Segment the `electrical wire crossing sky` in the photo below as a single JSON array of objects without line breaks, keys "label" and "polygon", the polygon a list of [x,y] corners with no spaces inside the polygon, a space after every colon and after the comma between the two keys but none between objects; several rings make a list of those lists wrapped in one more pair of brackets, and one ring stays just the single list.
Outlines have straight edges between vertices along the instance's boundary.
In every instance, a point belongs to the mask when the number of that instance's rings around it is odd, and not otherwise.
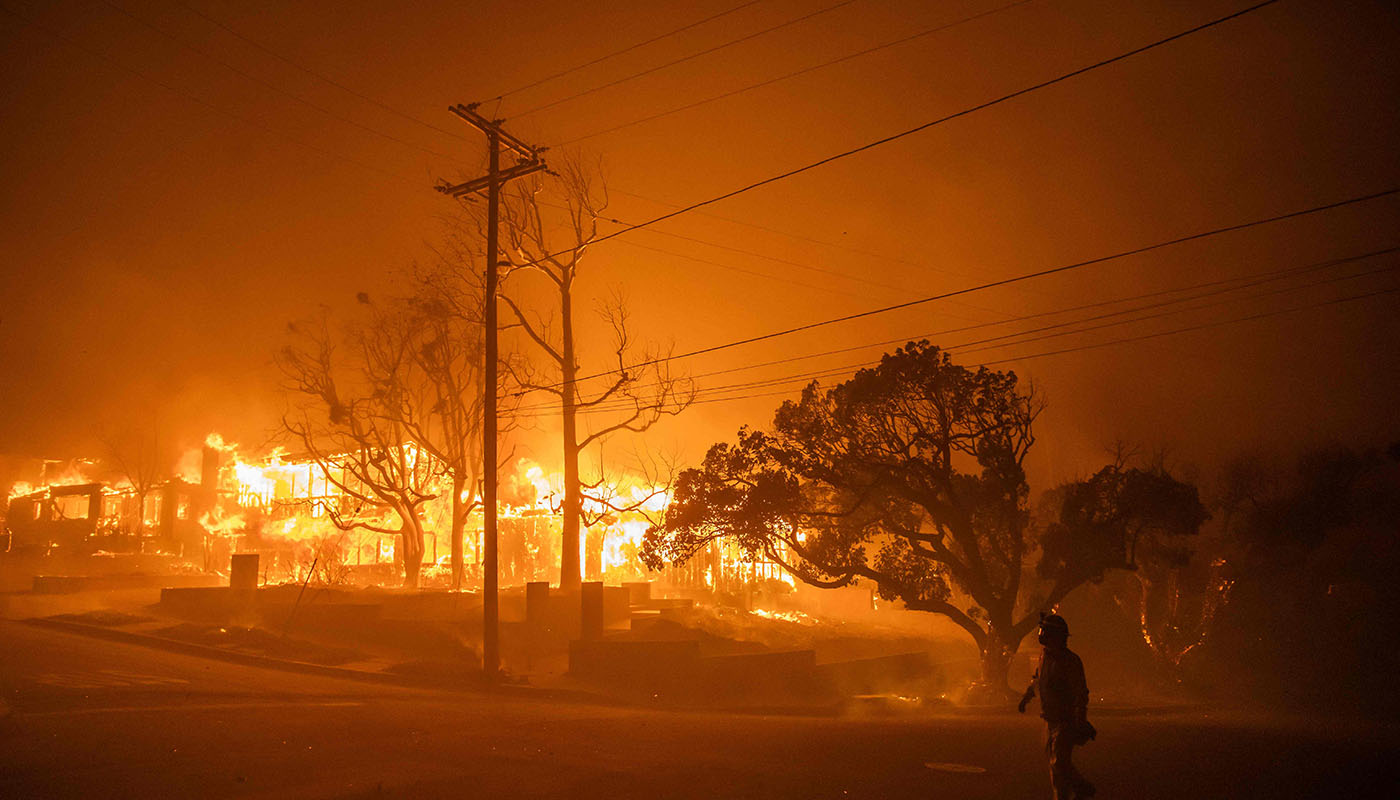
[{"label": "electrical wire crossing sky", "polygon": [[[905,341],[927,337],[962,361],[1015,370],[1050,396],[1038,469],[1064,476],[1091,462],[1103,441],[1173,433],[1180,452],[1201,458],[1305,428],[1321,436],[1385,435],[1387,399],[1400,390],[1393,308],[1398,56],[1387,35],[1400,21],[1390,5],[1293,0],[1126,4],[1095,0],[971,0],[961,3],[778,0],[587,4],[340,3],[253,8],[204,0],[58,0],[44,5],[0,0],[7,107],[0,354],[0,453],[55,459],[90,452],[103,435],[139,415],[172,443],[198,442],[210,430],[262,442],[286,411],[285,377],[273,365],[291,330],[322,319],[352,324],[470,240],[472,211],[432,190],[483,174],[483,140],[444,109],[472,101],[523,141],[554,146],[543,157],[556,174],[577,166],[606,201],[574,282],[580,388],[593,393],[618,375],[607,319],[593,312],[623,298],[631,341],[697,383],[697,406],[647,435],[693,458],[743,425],[761,425],[808,381],[838,382]],[[517,252],[505,253],[515,266],[503,289],[549,327],[542,274]],[[549,461],[550,395],[512,396],[526,418],[518,446]],[[543,177],[539,199],[553,233],[567,232],[568,206]],[[628,407],[614,398],[588,410],[600,426]],[[563,376],[541,369],[538,383],[557,387]]]}]

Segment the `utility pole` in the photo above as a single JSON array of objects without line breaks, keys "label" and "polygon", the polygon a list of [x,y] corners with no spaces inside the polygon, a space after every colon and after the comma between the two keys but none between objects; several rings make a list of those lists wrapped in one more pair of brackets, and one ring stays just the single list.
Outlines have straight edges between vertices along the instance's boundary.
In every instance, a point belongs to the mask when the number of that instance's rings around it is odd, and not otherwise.
[{"label": "utility pole", "polygon": [[[500,190],[507,181],[546,169],[540,155],[544,149],[527,145],[502,129],[503,120],[490,120],[477,113],[478,103],[452,105],[448,110],[481,131],[487,138],[489,161],[488,175],[460,184],[439,184],[435,189],[454,198],[471,200],[485,192],[488,206],[485,299],[485,337],[483,403],[484,541],[483,590],[483,672],[488,680],[495,680],[499,673],[499,595],[497,503],[498,492],[497,403],[499,394],[497,292],[498,288],[498,226]],[[504,169],[499,165],[502,147],[515,157],[517,163]]]}]

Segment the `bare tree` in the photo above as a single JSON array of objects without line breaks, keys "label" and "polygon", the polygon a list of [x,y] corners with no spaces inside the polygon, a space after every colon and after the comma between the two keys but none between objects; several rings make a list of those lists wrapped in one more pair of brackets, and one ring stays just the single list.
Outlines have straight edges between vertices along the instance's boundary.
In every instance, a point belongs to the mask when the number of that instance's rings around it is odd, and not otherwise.
[{"label": "bare tree", "polygon": [[454,258],[445,258],[437,269],[418,273],[414,293],[404,301],[412,341],[408,353],[421,380],[414,381],[428,396],[426,407],[412,401],[412,393],[405,393],[403,407],[397,411],[409,435],[444,465],[452,477],[451,557],[453,589],[461,589],[464,569],[464,530],[470,514],[481,504],[479,487],[482,476],[482,443],[484,359],[482,289],[469,252],[453,246]]},{"label": "bare tree", "polygon": [[[391,314],[378,314],[369,325],[353,330],[348,337],[347,369],[337,361],[336,348],[324,319],[317,324],[294,326],[302,343],[282,349],[277,362],[289,380],[289,390],[301,399],[297,409],[284,416],[283,427],[312,458],[326,480],[343,494],[344,506],[330,509],[331,521],[342,530],[361,529],[398,535],[406,587],[416,587],[425,551],[424,528],[420,514],[424,505],[435,498],[444,466],[414,440],[405,419],[425,419],[430,413],[430,392],[412,378],[413,340],[407,318]],[[397,519],[396,529],[368,511],[387,507]]]},{"label": "bare tree", "polygon": [[[513,360],[508,364],[513,378],[526,391],[542,391],[558,398],[561,419],[564,482],[561,587],[577,587],[582,579],[580,537],[585,520],[583,512],[589,486],[580,472],[581,454],[618,432],[645,432],[663,417],[679,414],[694,400],[694,385],[686,378],[674,376],[662,350],[638,347],[630,331],[625,303],[617,296],[597,309],[612,331],[611,365],[604,387],[585,393],[580,384],[580,351],[576,337],[576,293],[579,268],[588,247],[598,236],[598,224],[607,205],[606,191],[578,161],[563,159],[560,173],[548,179],[513,183],[501,206],[503,250],[510,255],[510,267],[503,284],[509,289],[500,298],[537,354],[538,361]],[[543,278],[554,299],[548,314],[532,313],[521,296],[521,284],[531,275]],[[560,196],[563,204],[547,214],[541,195],[547,188]],[[582,431],[579,418],[586,413],[605,421]]]},{"label": "bare tree", "polygon": [[162,457],[158,434],[153,413],[146,423],[129,425],[120,432],[104,434],[101,439],[108,458],[131,488],[136,504],[136,525],[133,533],[139,537],[146,530],[146,506],[148,497],[164,475],[166,465]]}]

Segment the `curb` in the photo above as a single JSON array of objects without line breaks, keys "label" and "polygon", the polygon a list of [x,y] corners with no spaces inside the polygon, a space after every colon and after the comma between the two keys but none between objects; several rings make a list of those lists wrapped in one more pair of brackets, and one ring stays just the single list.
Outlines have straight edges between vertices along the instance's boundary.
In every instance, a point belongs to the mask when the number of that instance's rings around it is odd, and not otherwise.
[{"label": "curb", "polygon": [[33,626],[188,655],[250,666],[406,688],[461,693],[496,694],[549,700],[614,705],[604,697],[584,692],[506,684],[493,687],[480,683],[463,685],[437,682],[431,679],[323,665],[258,655],[149,635],[59,620],[33,618],[18,621]]},{"label": "curb", "polygon": [[405,688],[461,694],[481,694],[606,707],[689,713],[724,713],[750,716],[825,717],[839,714],[841,703],[806,706],[701,706],[656,704],[582,690],[536,687],[517,684],[487,685],[483,683],[460,685],[438,683],[431,679],[323,665],[251,654],[161,637],[66,621],[41,618],[31,618],[14,622],[73,634],[249,666]]}]

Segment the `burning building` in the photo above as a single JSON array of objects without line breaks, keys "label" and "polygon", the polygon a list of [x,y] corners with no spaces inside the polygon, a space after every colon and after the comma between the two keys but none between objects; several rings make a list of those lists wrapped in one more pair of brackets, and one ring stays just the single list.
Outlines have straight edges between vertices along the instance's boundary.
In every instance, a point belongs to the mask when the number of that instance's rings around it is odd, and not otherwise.
[{"label": "burning building", "polygon": [[[207,573],[226,573],[232,552],[260,553],[264,581],[314,579],[318,582],[395,585],[403,578],[402,527],[392,507],[364,500],[372,494],[356,483],[353,470],[337,467],[335,457],[290,454],[279,448],[259,457],[247,456],[215,434],[181,460],[176,476],[138,490],[127,481],[97,481],[92,465],[16,485],[11,492],[6,528],[8,550],[44,556],[140,553],[169,555]],[[738,594],[765,583],[793,585],[779,564],[752,560],[729,545],[719,543],[683,567],[668,569],[665,577],[650,574],[637,556],[643,535],[669,502],[668,492],[644,481],[624,480],[597,490],[598,498],[585,500],[585,529],[580,553],[586,579],[618,583],[663,577],[671,583],[700,590]],[[504,479],[499,524],[499,570],[504,585],[558,580],[562,553],[562,478],[522,458]],[[406,443],[408,460],[425,465],[429,499],[417,509],[424,537],[422,581],[425,586],[449,586],[451,573],[452,481],[427,452]],[[480,586],[484,522],[478,506],[464,525],[464,588]]]},{"label": "burning building", "polygon": [[[402,536],[394,511],[386,505],[366,502],[352,471],[336,467],[335,458],[274,452],[259,459],[247,459],[212,435],[205,449],[204,463],[217,462],[217,504],[199,519],[214,549],[263,551],[268,569],[279,575],[304,575],[310,561],[329,562],[338,579],[388,583],[401,569]],[[561,559],[561,477],[547,475],[541,466],[522,458],[513,474],[504,477],[500,511],[500,572],[506,585],[558,579]],[[664,508],[667,496],[659,488],[629,485],[610,488],[610,498],[626,498],[626,503],[591,502],[581,556],[589,580],[626,581],[646,577],[636,551],[653,515]],[[452,516],[452,476],[434,466],[430,454],[408,443],[414,463],[429,463],[426,486],[431,498],[418,509],[424,535],[424,582],[430,586],[448,583]],[[481,577],[483,521],[479,506],[467,517],[464,533],[464,562],[467,585],[478,585]]]},{"label": "burning building", "polygon": [[37,484],[19,482],[11,489],[5,523],[6,551],[20,554],[85,556],[100,553],[163,553],[179,556],[191,556],[198,552],[204,535],[196,517],[213,504],[210,486],[176,478],[139,488],[126,481],[107,482],[88,478],[91,462],[69,468],[56,476],[45,475]]}]

